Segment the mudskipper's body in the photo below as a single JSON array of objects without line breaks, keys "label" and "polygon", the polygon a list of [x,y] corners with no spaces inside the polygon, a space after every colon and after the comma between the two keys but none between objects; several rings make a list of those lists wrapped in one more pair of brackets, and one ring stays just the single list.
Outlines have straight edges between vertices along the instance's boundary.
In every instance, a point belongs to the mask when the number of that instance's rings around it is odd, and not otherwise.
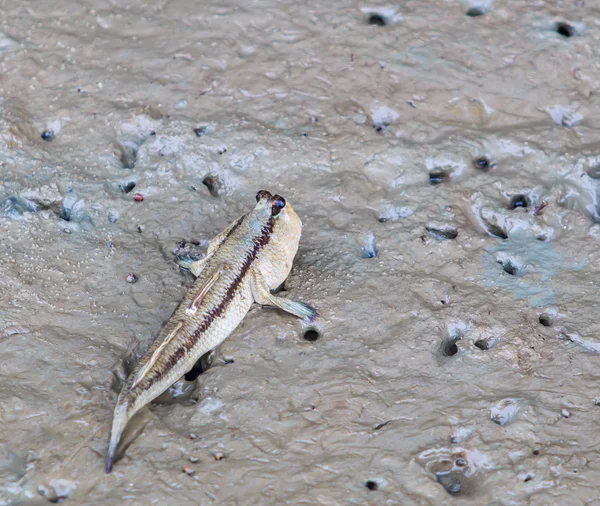
[{"label": "mudskipper's body", "polygon": [[111,471],[116,449],[126,424],[135,413],[170,387],[173,383],[190,370],[201,356],[221,344],[237,327],[254,303],[276,306],[298,317],[311,320],[318,315],[311,306],[272,295],[270,291],[283,283],[290,272],[301,234],[301,221],[292,208],[282,197],[262,191],[257,194],[257,203],[254,209],[233,223],[210,243],[205,257],[191,264],[190,271],[198,278],[149,350],[126,381],[119,396],[115,410],[107,462],[107,472]]}]

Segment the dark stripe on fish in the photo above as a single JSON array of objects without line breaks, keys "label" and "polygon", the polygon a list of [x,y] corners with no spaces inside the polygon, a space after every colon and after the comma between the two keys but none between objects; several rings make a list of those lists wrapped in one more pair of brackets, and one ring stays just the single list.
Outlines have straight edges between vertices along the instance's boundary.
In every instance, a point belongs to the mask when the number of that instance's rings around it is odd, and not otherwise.
[{"label": "dark stripe on fish", "polygon": [[[207,332],[214,320],[220,317],[226,310],[229,304],[233,299],[238,288],[245,278],[253,262],[256,258],[258,254],[270,241],[274,224],[274,218],[270,217],[267,223],[263,228],[259,237],[253,240],[254,246],[252,250],[248,252],[239,273],[236,276],[218,305],[211,310],[204,318],[202,324],[182,344],[174,353],[168,357],[168,362],[165,368],[160,369],[169,371],[185,354],[190,352],[196,344],[203,333]],[[154,373],[143,382],[145,390],[151,387],[163,375],[162,371],[154,371]],[[241,224],[243,217],[235,224],[228,236]]]}]

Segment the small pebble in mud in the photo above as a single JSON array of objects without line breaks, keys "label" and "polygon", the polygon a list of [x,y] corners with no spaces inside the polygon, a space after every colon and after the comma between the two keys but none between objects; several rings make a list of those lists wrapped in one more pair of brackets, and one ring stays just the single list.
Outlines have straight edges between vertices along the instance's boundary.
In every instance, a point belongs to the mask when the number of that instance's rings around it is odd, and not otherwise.
[{"label": "small pebble in mud", "polygon": [[374,234],[369,232],[366,239],[366,243],[361,247],[361,254],[362,258],[368,259],[377,257],[379,252]]},{"label": "small pebble in mud", "polygon": [[438,482],[442,485],[447,492],[453,495],[461,494],[462,488],[462,472],[454,471],[444,472],[436,473],[436,478]]},{"label": "small pebble in mud", "polygon": [[473,164],[476,169],[481,169],[479,170],[487,171],[490,167],[490,162],[488,158],[486,157],[479,157],[473,161]]},{"label": "small pebble in mud", "polygon": [[195,470],[190,466],[186,466],[183,468],[183,472],[188,475],[191,475],[195,473]]},{"label": "small pebble in mud", "polygon": [[222,155],[227,152],[227,148],[223,147],[222,147],[220,148],[219,148],[217,152],[218,152],[219,155]]},{"label": "small pebble in mud", "polygon": [[69,234],[71,233],[71,230],[67,228],[65,228],[64,227],[63,232]]},{"label": "small pebble in mud", "polygon": [[188,436],[189,439],[192,440],[196,439],[197,438],[196,434],[192,433],[191,432]]},{"label": "small pebble in mud", "polygon": [[198,458],[194,456],[190,456],[189,459],[190,462],[192,463],[196,463],[200,460]]},{"label": "small pebble in mud", "polygon": [[480,339],[474,342],[474,346],[483,351],[487,350],[490,348],[489,343],[487,340],[483,339]]},{"label": "small pebble in mud", "polygon": [[466,465],[467,463],[465,459],[463,458],[457,458],[455,461],[455,465],[459,467],[462,467]]},{"label": "small pebble in mud", "polygon": [[234,357],[232,356],[225,356],[224,355],[223,360],[225,364],[230,364],[234,363]]},{"label": "small pebble in mud", "polygon": [[140,193],[136,193],[134,196],[134,200],[138,202],[140,202],[144,200],[144,198],[142,194]]},{"label": "small pebble in mud", "polygon": [[529,207],[531,203],[529,199],[526,195],[519,194],[512,197],[510,201],[509,208],[509,209],[513,210],[517,208],[525,208]]},{"label": "small pebble in mud", "polygon": [[126,277],[126,278],[127,283],[134,283],[137,281],[137,277],[136,275],[132,273],[128,273]]},{"label": "small pebble in mud", "polygon": [[539,323],[544,326],[548,327],[552,326],[553,322],[553,319],[551,315],[547,313],[541,313],[539,317]]},{"label": "small pebble in mud", "polygon": [[565,418],[569,418],[570,416],[570,412],[568,410],[564,409],[561,411],[561,415]]},{"label": "small pebble in mud", "polygon": [[216,461],[217,459],[218,461],[224,459],[225,456],[224,456],[223,452],[219,451],[215,451],[214,453],[213,451],[213,455]]},{"label": "small pebble in mud", "polygon": [[519,416],[527,407],[527,402],[522,399],[507,398],[500,401],[494,406],[491,408],[490,415],[491,420],[499,425],[504,426],[515,421]]},{"label": "small pebble in mud", "polygon": [[54,132],[50,130],[46,130],[41,133],[41,137],[44,141],[49,142],[53,141],[55,136]]},{"label": "small pebble in mud", "polygon": [[370,490],[373,491],[375,491],[379,489],[377,482],[376,482],[372,480],[369,480],[365,482],[365,487]]},{"label": "small pebble in mud", "polygon": [[143,231],[143,227],[140,225],[137,226],[137,231],[140,233],[144,232]]}]

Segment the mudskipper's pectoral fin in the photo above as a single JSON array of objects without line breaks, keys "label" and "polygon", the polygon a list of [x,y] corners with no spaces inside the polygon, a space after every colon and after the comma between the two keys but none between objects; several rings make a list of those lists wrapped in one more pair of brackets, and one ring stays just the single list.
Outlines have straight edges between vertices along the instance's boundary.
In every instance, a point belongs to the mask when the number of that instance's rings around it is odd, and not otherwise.
[{"label": "mudskipper's pectoral fin", "polygon": [[255,302],[262,305],[270,305],[275,306],[291,314],[303,319],[310,321],[314,320],[318,315],[317,311],[308,304],[287,299],[271,294],[270,289],[258,269],[254,267],[252,270],[252,292]]},{"label": "mudskipper's pectoral fin", "polygon": [[185,269],[190,271],[194,276],[198,277],[204,268],[209,257],[205,255],[205,257],[195,261],[189,259],[181,258],[176,258],[176,263],[181,267]]}]

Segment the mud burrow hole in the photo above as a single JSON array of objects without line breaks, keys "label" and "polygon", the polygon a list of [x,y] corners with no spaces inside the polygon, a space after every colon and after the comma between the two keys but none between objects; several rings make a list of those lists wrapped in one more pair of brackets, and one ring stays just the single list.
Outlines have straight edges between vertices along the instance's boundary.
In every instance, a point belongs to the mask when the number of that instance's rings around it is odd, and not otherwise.
[{"label": "mud burrow hole", "polygon": [[129,181],[130,182],[120,183],[119,187],[121,191],[122,192],[126,194],[130,192],[135,188],[136,184],[135,182]]},{"label": "mud burrow hole", "polygon": [[576,34],[576,29],[569,23],[564,21],[560,21],[555,23],[554,30],[559,34],[564,37],[569,38]]},{"label": "mud burrow hole", "polygon": [[458,338],[448,338],[443,340],[440,346],[440,351],[441,355],[447,357],[456,355],[458,352],[458,348],[457,344]]},{"label": "mud burrow hole", "polygon": [[539,315],[539,323],[544,326],[547,327],[551,327],[553,324],[553,316],[548,313],[543,313]]},{"label": "mud burrow hole", "polygon": [[486,10],[484,8],[475,6],[470,8],[466,11],[466,15],[470,17],[478,17],[483,16],[486,14]]},{"label": "mud burrow hole", "polygon": [[474,168],[482,171],[486,171],[490,169],[491,165],[490,161],[487,157],[483,156],[482,156],[473,160],[473,164]]},{"label": "mud burrow hole", "polygon": [[389,23],[385,16],[375,12],[372,12],[368,14],[367,19],[367,24],[371,25],[380,26],[385,26]]},{"label": "mud burrow hole", "polygon": [[303,335],[303,339],[310,342],[314,342],[321,338],[321,334],[317,329],[313,328],[309,328],[304,331]]},{"label": "mud burrow hole", "polygon": [[515,276],[519,273],[519,267],[509,259],[505,259],[501,260],[498,260],[497,263],[501,265],[504,271],[508,274]]},{"label": "mud burrow hole", "polygon": [[212,352],[207,352],[197,361],[191,370],[184,375],[184,379],[189,382],[194,381],[202,374],[208,370],[212,365],[214,356]]},{"label": "mud burrow hole", "polygon": [[212,175],[208,175],[203,179],[202,183],[206,186],[210,193],[214,197],[218,197],[220,193],[222,187],[222,183],[220,179],[216,176]]},{"label": "mud burrow hole", "polygon": [[378,489],[379,487],[377,482],[372,480],[368,480],[365,482],[365,486],[368,490],[373,491],[379,490]]},{"label": "mud burrow hole", "polygon": [[531,201],[528,196],[522,194],[518,194],[511,197],[508,208],[512,210],[519,208],[527,208],[531,206]]},{"label": "mud burrow hole", "polygon": [[444,182],[448,182],[450,178],[450,174],[448,171],[441,169],[435,169],[429,172],[429,183],[432,185],[438,185]]}]

